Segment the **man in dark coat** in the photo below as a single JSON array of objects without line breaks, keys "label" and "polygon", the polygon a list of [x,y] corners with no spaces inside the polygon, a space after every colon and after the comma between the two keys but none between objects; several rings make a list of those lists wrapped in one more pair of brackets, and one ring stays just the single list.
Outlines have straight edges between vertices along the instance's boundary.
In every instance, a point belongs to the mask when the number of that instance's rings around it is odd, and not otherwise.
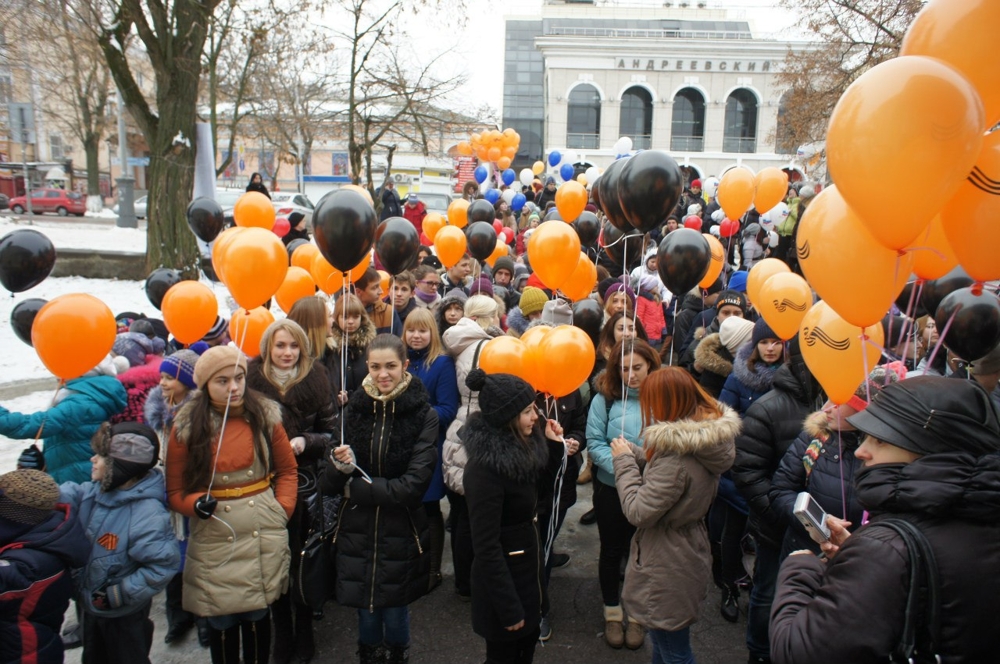
[{"label": "man in dark coat", "polygon": [[[973,382],[926,376],[900,381],[881,390],[866,409],[847,420],[866,436],[855,456],[865,464],[854,476],[858,500],[872,516],[870,523],[848,537],[845,522],[830,518],[831,542],[822,546],[830,561],[825,562],[805,551],[791,555],[781,569],[772,617],[772,660],[779,663],[842,662],[865,664],[887,661],[903,642],[909,590],[919,593],[915,639],[921,649],[909,661],[995,662],[1000,644],[995,627],[1000,604],[1000,414],[984,389]],[[908,546],[895,531],[878,524],[892,518],[915,526],[931,548],[938,577],[939,642],[927,644],[930,631],[924,619],[928,601],[926,580],[916,589],[911,587]]]},{"label": "man in dark coat", "polygon": [[382,204],[380,216],[380,221],[384,220],[391,217],[397,217],[402,216],[402,205],[392,179],[388,176],[383,185],[376,193]]}]

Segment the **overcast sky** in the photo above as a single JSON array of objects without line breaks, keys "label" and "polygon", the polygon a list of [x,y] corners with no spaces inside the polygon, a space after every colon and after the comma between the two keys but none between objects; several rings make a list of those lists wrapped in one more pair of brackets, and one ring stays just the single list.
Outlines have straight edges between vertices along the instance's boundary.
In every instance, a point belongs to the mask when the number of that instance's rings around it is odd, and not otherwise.
[{"label": "overcast sky", "polygon": [[[447,45],[432,37],[449,31],[458,36],[450,66],[465,71],[470,79],[461,96],[470,100],[470,109],[486,102],[500,113],[502,106],[504,16],[538,16],[543,0],[466,0],[469,12],[465,26],[460,29],[442,25],[441,16],[435,12],[424,12],[408,19],[407,32],[415,36],[418,42],[423,41],[422,35],[429,39],[429,44],[439,47]],[[709,8],[731,8],[733,20],[744,18],[751,21],[756,34],[793,35],[797,32],[790,28],[797,18],[793,13],[774,8],[775,3],[764,0],[708,0]],[[629,0],[621,3],[631,6],[646,4],[660,7],[663,0]]]}]

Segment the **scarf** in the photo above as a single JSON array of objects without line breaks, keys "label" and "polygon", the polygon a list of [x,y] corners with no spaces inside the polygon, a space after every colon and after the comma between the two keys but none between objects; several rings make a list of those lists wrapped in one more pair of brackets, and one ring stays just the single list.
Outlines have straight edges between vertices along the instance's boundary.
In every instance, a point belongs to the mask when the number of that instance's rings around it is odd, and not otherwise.
[{"label": "scarf", "polygon": [[419,289],[415,289],[413,294],[423,302],[429,305],[435,302],[438,297],[438,293],[436,292],[429,294],[425,293]]},{"label": "scarf", "polygon": [[298,376],[298,365],[296,365],[286,370],[275,367],[271,367],[271,377],[272,381],[279,389],[283,394],[286,384]]},{"label": "scarf", "polygon": [[389,402],[394,400],[408,388],[412,379],[412,375],[405,371],[400,382],[389,394],[382,395],[370,374],[363,379],[362,386],[368,396],[376,400],[384,403]]}]

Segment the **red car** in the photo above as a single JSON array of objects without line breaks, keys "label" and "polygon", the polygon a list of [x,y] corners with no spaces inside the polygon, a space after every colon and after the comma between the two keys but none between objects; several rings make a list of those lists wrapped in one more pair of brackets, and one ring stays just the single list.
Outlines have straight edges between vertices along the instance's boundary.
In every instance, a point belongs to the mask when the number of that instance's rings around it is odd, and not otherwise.
[{"label": "red car", "polygon": [[[75,192],[70,192],[60,189],[44,188],[32,190],[31,197],[32,211],[35,213],[54,212],[61,216],[72,214],[83,217],[86,211],[86,200],[82,195]],[[27,201],[25,196],[20,196],[10,199],[9,207],[14,214],[21,214],[27,210]]]}]

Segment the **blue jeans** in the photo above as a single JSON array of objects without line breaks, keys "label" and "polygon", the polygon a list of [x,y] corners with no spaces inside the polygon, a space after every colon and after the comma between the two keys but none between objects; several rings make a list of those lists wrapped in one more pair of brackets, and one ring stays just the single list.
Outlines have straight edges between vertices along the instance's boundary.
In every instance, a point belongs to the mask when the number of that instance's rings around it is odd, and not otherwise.
[{"label": "blue jeans", "polygon": [[758,541],[756,549],[756,558],[753,579],[753,587],[749,598],[746,642],[750,654],[756,658],[770,658],[769,625],[771,607],[774,599],[777,577],[780,566],[780,549]]},{"label": "blue jeans", "polygon": [[695,659],[690,644],[690,629],[686,627],[680,630],[672,631],[650,629],[648,633],[653,645],[653,651],[652,664],[695,664]]},{"label": "blue jeans", "polygon": [[366,645],[378,645],[384,643],[393,646],[408,646],[410,641],[409,616],[408,606],[402,607],[390,607],[375,609],[372,613],[364,609],[358,609],[359,629],[359,642]]}]

